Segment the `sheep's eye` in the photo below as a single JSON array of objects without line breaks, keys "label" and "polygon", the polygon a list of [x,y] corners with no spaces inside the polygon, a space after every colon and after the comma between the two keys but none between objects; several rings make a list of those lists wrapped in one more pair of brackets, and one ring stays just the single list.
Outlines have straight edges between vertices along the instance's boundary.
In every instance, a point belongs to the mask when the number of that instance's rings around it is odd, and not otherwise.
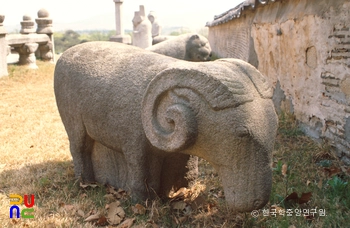
[{"label": "sheep's eye", "polygon": [[237,127],[235,130],[235,134],[239,137],[246,137],[250,135],[250,134],[249,130],[245,127],[240,126],[242,127]]}]

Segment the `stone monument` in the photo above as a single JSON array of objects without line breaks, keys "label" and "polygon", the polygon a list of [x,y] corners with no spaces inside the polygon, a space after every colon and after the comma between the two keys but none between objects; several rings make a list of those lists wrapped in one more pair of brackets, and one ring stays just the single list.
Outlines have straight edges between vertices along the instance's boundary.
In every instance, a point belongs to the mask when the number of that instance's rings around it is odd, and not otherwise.
[{"label": "stone monument", "polygon": [[158,18],[155,12],[153,11],[151,11],[148,16],[148,18],[152,24],[152,39],[157,36],[160,36],[161,34],[161,28],[162,28],[158,20]]},{"label": "stone monument", "polygon": [[0,13],[0,77],[9,75],[8,74],[7,67],[7,57],[8,51],[6,39],[6,35],[7,33],[4,27],[3,28],[3,24],[5,17],[5,15],[1,15]]},{"label": "stone monument", "polygon": [[123,14],[123,0],[114,0],[115,4],[115,11],[116,31],[116,35],[111,37],[110,40],[111,41],[123,43],[127,44],[131,44],[131,38],[129,35],[125,35],[124,33]]},{"label": "stone monument", "polygon": [[141,4],[140,9],[140,10],[135,12],[133,20],[132,19],[133,25],[133,45],[144,49],[148,47],[152,46],[152,25],[150,21],[146,18],[144,6],[142,5]]},{"label": "stone monument", "polygon": [[96,181],[109,184],[129,191],[134,200],[145,200],[156,195],[166,196],[172,188],[176,190],[187,185],[186,173],[189,169],[188,162],[191,154],[207,160],[217,171],[222,181],[226,201],[234,212],[245,212],[262,208],[269,200],[272,183],[271,161],[278,121],[272,100],[272,89],[264,77],[251,65],[239,59],[221,59],[209,62],[190,62],[176,59],[115,42],[89,42],[72,47],[62,54],[56,65],[54,76],[54,88],[58,109],[69,138],[76,176],[86,181]]}]

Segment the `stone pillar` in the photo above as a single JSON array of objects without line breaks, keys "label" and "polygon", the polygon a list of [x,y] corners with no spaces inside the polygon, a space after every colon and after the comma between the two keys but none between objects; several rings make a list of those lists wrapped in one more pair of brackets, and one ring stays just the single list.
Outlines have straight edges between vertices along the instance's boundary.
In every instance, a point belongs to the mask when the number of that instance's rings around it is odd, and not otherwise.
[{"label": "stone pillar", "polygon": [[20,33],[23,34],[30,34],[35,33],[35,28],[34,26],[35,24],[31,17],[29,15],[25,15],[23,16],[23,20],[21,23],[20,21],[21,27]]},{"label": "stone pillar", "polygon": [[40,9],[37,14],[39,18],[35,19],[38,26],[36,32],[38,34],[45,34],[49,36],[50,40],[49,42],[45,44],[41,44],[39,48],[38,47],[39,55],[43,61],[48,61],[54,63],[55,59],[53,58],[55,57],[54,52],[55,54],[54,45],[54,38],[53,33],[52,20],[50,17],[49,12],[45,9]]},{"label": "stone pillar", "polygon": [[38,43],[26,43],[19,47],[15,47],[15,52],[16,50],[19,54],[19,65],[26,65],[28,68],[33,69],[37,69],[35,53],[39,45]]},{"label": "stone pillar", "polygon": [[7,33],[4,27],[3,26],[3,22],[5,18],[5,16],[4,15],[0,15],[0,77],[9,75],[8,74],[7,67],[7,60],[8,48],[6,40],[6,35]]},{"label": "stone pillar", "polygon": [[122,5],[124,0],[113,0],[115,3],[115,9],[116,27],[116,35],[111,37],[110,40],[111,41],[123,43],[127,44],[131,44],[131,38],[129,35],[125,35],[124,33],[123,16],[123,7]]}]

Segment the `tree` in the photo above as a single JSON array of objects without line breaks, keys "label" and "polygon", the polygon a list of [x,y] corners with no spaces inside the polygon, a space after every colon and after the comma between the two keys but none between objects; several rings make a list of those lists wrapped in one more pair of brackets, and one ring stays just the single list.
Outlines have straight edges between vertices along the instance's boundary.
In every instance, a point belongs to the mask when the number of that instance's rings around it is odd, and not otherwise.
[{"label": "tree", "polygon": [[56,36],[56,39],[54,40],[56,52],[58,53],[62,53],[63,52],[69,48],[82,42],[81,41],[79,38],[81,36],[76,32],[72,30],[68,30],[61,36]]}]

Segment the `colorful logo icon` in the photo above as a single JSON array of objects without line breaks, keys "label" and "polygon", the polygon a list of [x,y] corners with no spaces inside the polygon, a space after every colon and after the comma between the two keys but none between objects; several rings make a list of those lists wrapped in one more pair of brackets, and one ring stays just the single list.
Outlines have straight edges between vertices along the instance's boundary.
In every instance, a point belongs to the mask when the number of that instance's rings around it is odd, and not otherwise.
[{"label": "colorful logo icon", "polygon": [[[32,193],[30,196],[30,203],[28,195],[24,195],[24,200],[23,197],[17,194],[10,194],[10,205],[14,205],[10,207],[9,214],[10,218],[14,218],[13,217],[15,211],[15,217],[18,218],[34,218],[34,216],[32,213],[34,212],[34,208],[32,208],[34,205],[35,201],[35,197]],[[21,210],[18,205],[21,205],[23,202],[24,204],[26,208],[25,208]]]}]

